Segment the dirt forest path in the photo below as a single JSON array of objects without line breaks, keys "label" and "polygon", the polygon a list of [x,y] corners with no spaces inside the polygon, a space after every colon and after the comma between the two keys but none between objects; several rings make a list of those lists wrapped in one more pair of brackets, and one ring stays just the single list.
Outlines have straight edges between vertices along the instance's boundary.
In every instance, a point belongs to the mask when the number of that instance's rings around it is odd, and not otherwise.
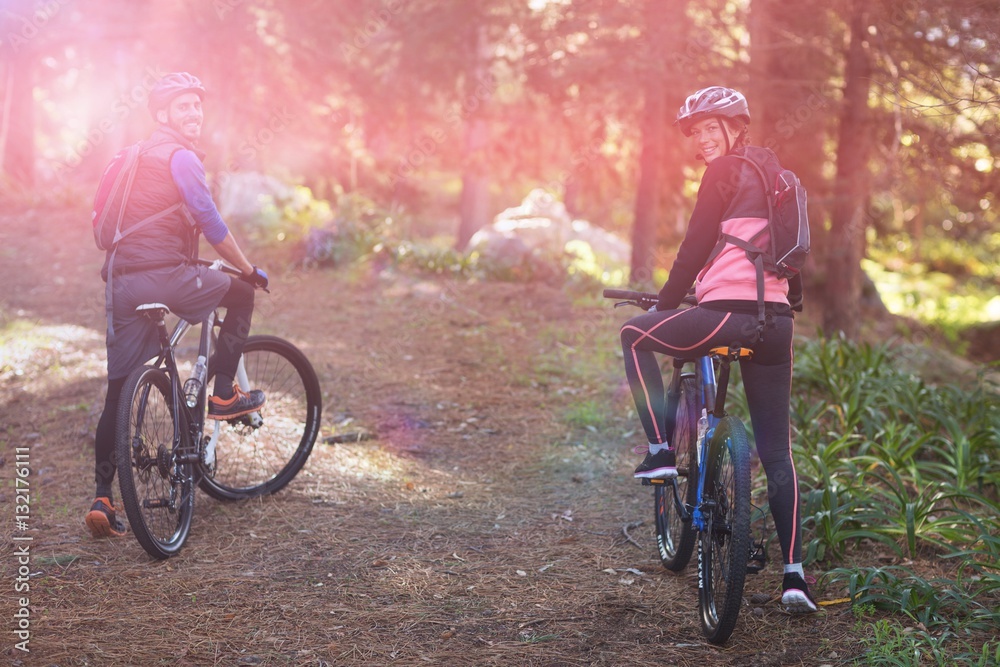
[{"label": "dirt forest path", "polygon": [[[617,326],[626,314],[596,305],[577,305],[550,287],[431,280],[370,267],[296,273],[272,265],[273,292],[259,299],[253,330],[284,336],[300,346],[316,367],[324,392],[323,438],[338,428],[366,428],[374,438],[351,444],[318,444],[304,470],[285,491],[273,497],[226,505],[198,495],[192,534],[179,557],[153,562],[133,538],[95,542],[81,520],[92,498],[93,433],[104,393],[103,285],[84,210],[41,209],[0,215],[0,505],[8,514],[2,525],[3,632],[0,661],[16,665],[806,665],[841,664],[851,654],[850,613],[840,606],[807,619],[787,616],[776,605],[779,564],[748,582],[746,606],[732,642],[721,650],[704,642],[697,621],[694,569],[679,577],[663,571],[654,552],[651,494],[630,479],[637,424],[627,419],[628,397],[620,382],[578,360],[596,358],[614,364]],[[14,649],[13,495],[14,447],[30,447],[30,654]],[[586,420],[587,407],[611,405],[614,417],[596,425]]]}]

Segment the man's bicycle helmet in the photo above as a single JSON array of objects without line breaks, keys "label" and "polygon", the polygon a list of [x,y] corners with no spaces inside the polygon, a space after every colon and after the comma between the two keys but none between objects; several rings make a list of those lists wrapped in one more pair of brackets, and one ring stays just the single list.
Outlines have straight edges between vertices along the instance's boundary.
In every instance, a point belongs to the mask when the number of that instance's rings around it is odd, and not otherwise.
[{"label": "man's bicycle helmet", "polygon": [[720,86],[712,86],[700,90],[689,96],[678,112],[675,124],[679,124],[685,135],[690,136],[692,126],[697,122],[706,118],[717,116],[725,117],[740,121],[745,124],[750,124],[750,115],[747,101],[744,95],[732,89]]},{"label": "man's bicycle helmet", "polygon": [[198,78],[186,72],[169,73],[156,82],[150,92],[148,100],[148,107],[151,113],[155,115],[159,110],[167,108],[173,99],[185,93],[196,92],[202,99],[207,91]]}]

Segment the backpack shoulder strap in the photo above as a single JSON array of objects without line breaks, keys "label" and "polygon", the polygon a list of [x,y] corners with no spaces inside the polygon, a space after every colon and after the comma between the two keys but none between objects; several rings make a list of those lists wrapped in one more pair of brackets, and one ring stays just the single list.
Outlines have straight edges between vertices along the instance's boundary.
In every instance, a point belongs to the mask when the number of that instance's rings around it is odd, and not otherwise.
[{"label": "backpack shoulder strap", "polygon": [[[726,233],[720,233],[720,237],[705,263],[711,263],[722,251],[727,243],[738,246],[749,254],[758,255],[762,252],[760,248],[751,243],[761,236],[767,230],[767,226],[756,234],[748,241]],[[773,204],[765,173],[761,166],[754,159],[739,153],[731,153],[732,156],[752,166],[760,179],[768,206],[768,222],[773,218]]]},{"label": "backpack shoulder strap", "polygon": [[732,244],[744,250],[749,260],[754,264],[757,278],[758,316],[759,321],[756,333],[756,341],[762,340],[766,319],[764,300],[764,282],[765,254],[763,250],[752,243],[764,233],[769,227],[774,215],[773,197],[764,170],[754,159],[739,153],[732,153],[733,156],[751,165],[759,177],[764,190],[765,199],[768,206],[768,224],[748,241],[727,233],[721,233],[717,243],[705,263],[710,264],[723,250],[727,244]]},{"label": "backpack shoulder strap", "polygon": [[745,155],[737,154],[733,154],[733,156],[751,165],[758,175],[764,190],[765,198],[768,205],[768,220],[770,221],[773,217],[773,197],[771,189],[768,183],[768,179],[762,166],[755,160]]}]

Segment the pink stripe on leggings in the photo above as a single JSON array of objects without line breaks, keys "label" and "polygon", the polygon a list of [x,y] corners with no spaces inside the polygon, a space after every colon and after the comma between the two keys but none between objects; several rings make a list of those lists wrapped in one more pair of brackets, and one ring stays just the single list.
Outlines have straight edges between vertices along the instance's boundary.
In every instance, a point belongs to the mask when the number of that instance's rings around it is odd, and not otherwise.
[{"label": "pink stripe on leggings", "polygon": [[685,309],[661,321],[647,331],[632,325],[625,325],[621,331],[629,330],[636,331],[642,335],[631,345],[633,361],[645,399],[646,407],[655,431],[655,436],[659,443],[663,442],[664,435],[660,433],[657,421],[651,405],[651,399],[639,366],[636,351],[637,345],[647,337],[651,338],[657,343],[668,349],[680,353],[689,351],[705,344],[723,327],[732,314],[727,312],[716,328],[701,340],[688,347],[677,347],[668,344],[652,335],[654,331],[664,324],[688,312],[692,312],[695,309]]}]

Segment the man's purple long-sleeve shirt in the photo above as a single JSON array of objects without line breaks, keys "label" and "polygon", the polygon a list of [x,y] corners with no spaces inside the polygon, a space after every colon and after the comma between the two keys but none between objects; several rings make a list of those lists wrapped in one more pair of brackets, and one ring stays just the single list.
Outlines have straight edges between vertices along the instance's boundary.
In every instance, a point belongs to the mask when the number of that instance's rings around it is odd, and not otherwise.
[{"label": "man's purple long-sleeve shirt", "polygon": [[171,174],[181,196],[208,243],[215,245],[224,240],[229,231],[216,206],[208,186],[204,166],[193,150],[181,149],[173,153],[170,163]]}]

